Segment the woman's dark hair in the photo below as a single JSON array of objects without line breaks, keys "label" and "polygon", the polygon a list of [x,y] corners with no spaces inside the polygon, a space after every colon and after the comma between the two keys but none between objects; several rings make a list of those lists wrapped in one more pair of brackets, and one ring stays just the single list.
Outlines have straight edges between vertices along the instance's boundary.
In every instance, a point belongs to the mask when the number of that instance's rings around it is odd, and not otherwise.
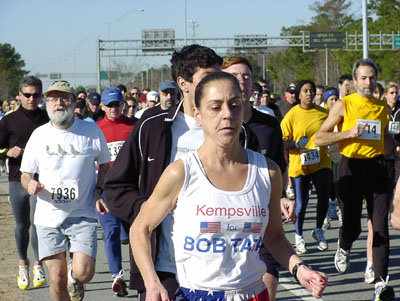
[{"label": "woman's dark hair", "polygon": [[314,82],[310,80],[302,80],[298,82],[295,88],[295,97],[297,105],[299,103],[300,103],[299,95],[302,87],[306,84],[311,84],[314,95],[316,94],[316,87]]},{"label": "woman's dark hair", "polygon": [[215,73],[211,73],[206,76],[200,81],[196,87],[195,92],[195,105],[198,109],[199,108],[205,91],[205,89],[209,83],[214,81],[221,80],[229,80],[240,93],[240,86],[236,78],[236,77],[231,74],[224,72],[213,72]]}]

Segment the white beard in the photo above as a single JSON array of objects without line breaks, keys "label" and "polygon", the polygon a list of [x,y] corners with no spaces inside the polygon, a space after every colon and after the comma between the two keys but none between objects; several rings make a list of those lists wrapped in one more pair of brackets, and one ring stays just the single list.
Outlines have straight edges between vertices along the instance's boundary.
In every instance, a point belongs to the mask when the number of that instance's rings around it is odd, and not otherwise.
[{"label": "white beard", "polygon": [[[63,126],[69,123],[74,117],[74,107],[75,106],[71,105],[67,107],[59,106],[56,107],[52,110],[49,109],[47,105],[46,109],[50,120],[54,125],[60,126]],[[56,110],[60,110],[60,109],[64,110],[61,112]]]}]

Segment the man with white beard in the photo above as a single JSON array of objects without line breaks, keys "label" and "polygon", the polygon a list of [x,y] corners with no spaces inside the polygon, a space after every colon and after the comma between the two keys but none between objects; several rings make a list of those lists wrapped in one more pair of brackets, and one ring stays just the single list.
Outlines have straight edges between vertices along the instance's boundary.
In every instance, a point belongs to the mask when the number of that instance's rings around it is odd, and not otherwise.
[{"label": "man with white beard", "polygon": [[[104,178],[109,168],[110,156],[103,133],[97,125],[74,118],[75,95],[73,89],[67,81],[59,81],[52,84],[44,94],[46,98],[46,109],[51,122],[37,128],[32,134],[25,148],[21,166],[21,183],[30,195],[37,195],[37,202],[34,220],[37,230],[39,245],[39,256],[45,263],[49,272],[51,300],[82,300],[84,295],[84,283],[90,281],[94,275],[97,246],[96,228],[97,224],[97,218],[95,208],[102,214],[107,213],[107,208],[101,198]],[[67,267],[66,255],[67,250],[74,255],[72,260]],[[98,176],[96,176],[96,169],[98,165]],[[39,174],[38,178],[34,177],[35,173]]]}]

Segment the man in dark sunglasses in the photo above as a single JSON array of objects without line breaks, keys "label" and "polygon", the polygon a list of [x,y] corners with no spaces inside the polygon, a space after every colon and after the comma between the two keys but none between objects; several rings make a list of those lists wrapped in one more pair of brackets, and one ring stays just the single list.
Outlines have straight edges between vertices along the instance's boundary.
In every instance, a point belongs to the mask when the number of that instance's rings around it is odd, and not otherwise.
[{"label": "man in dark sunglasses", "polygon": [[[42,100],[42,84],[41,80],[33,76],[28,76],[21,80],[19,88],[19,99],[22,105],[13,113],[8,115],[1,119],[0,126],[0,149],[6,148],[5,157],[9,159],[9,188],[10,200],[16,224],[15,235],[19,258],[19,266],[18,285],[20,289],[24,290],[28,289],[30,284],[29,271],[29,266],[30,262],[27,256],[27,252],[29,241],[29,229],[31,225],[31,219],[35,210],[36,200],[35,196],[30,197],[28,193],[23,188],[20,180],[21,174],[20,170],[21,160],[26,144],[34,129],[48,122],[49,118],[46,112],[38,108],[38,106]],[[38,246],[36,228],[32,222],[32,231],[31,242],[34,252],[34,256],[33,271],[34,275],[33,284],[36,287],[45,285],[46,280],[41,261],[39,261]]]},{"label": "man in dark sunglasses", "polygon": [[160,106],[162,110],[166,110],[170,108],[172,106],[176,104],[176,103],[179,99],[178,98],[179,90],[174,81],[169,80],[165,80],[167,81],[164,81],[159,84],[160,100]]}]

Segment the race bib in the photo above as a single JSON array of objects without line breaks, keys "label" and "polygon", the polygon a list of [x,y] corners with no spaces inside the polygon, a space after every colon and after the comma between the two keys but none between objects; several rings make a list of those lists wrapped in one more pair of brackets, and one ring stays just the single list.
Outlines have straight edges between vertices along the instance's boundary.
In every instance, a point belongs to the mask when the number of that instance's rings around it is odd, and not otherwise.
[{"label": "race bib", "polygon": [[107,143],[108,148],[110,153],[112,163],[113,162],[114,162],[118,154],[124,143],[124,141],[114,141],[116,142],[111,142]]},{"label": "race bib", "polygon": [[357,137],[360,139],[369,140],[380,140],[381,138],[381,122],[379,121],[373,120],[357,119],[357,124],[363,124],[367,123],[367,125],[365,128],[364,132],[361,136]]},{"label": "race bib", "polygon": [[78,184],[76,180],[63,180],[58,183],[47,184],[46,187],[50,194],[50,199],[53,204],[58,206],[63,205],[67,206],[72,204],[79,200],[79,193]]},{"label": "race bib", "polygon": [[315,164],[320,162],[320,153],[318,148],[314,148],[312,149],[302,150],[300,153],[301,161],[301,165],[305,166]]},{"label": "race bib", "polygon": [[400,132],[400,122],[398,121],[389,121],[389,133],[395,135],[395,134],[399,134]]}]

